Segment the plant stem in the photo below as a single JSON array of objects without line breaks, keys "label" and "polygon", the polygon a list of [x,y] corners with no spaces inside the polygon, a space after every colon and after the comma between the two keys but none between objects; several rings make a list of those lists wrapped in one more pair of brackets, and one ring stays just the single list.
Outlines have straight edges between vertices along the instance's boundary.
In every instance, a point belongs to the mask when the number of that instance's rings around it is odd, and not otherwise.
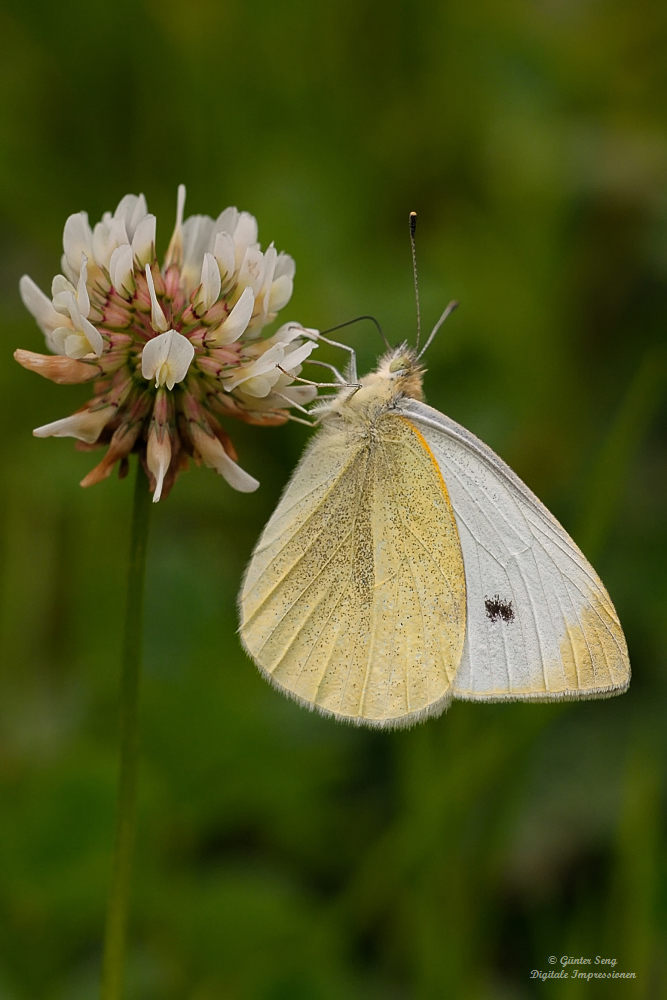
[{"label": "plant stem", "polygon": [[107,913],[102,974],[101,1000],[122,1000],[132,860],[135,832],[138,749],[138,710],[143,631],[144,587],[149,519],[152,501],[148,480],[141,463],[138,459],[133,504],[125,621],[122,656],[120,696],[120,765],[112,875]]}]

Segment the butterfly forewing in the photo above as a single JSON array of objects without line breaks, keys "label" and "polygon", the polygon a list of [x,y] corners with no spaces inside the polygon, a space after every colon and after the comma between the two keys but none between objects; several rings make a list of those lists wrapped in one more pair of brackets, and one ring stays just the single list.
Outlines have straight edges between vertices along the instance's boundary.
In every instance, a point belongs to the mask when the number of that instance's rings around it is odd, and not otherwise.
[{"label": "butterfly forewing", "polygon": [[241,639],[259,666],[279,686],[299,700],[342,718],[374,725],[405,724],[445,706],[461,656],[465,632],[465,579],[458,535],[445,484],[424,440],[408,420],[388,413],[366,434],[328,427],[320,431],[302,459],[252,558],[241,596]]},{"label": "butterfly forewing", "polygon": [[461,664],[453,685],[453,697],[486,700],[525,699],[550,700],[620,693],[628,687],[630,671],[624,636],[611,601],[597,574],[558,522],[500,458],[466,429],[417,400],[403,400],[398,408],[421,431],[445,479],[457,521],[465,568],[467,595],[467,634]]}]

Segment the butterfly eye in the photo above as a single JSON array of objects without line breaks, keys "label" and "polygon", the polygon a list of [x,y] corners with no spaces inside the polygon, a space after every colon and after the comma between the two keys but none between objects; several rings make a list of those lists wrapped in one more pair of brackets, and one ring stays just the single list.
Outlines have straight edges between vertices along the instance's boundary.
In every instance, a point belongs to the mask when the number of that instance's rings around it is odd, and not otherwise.
[{"label": "butterfly eye", "polygon": [[389,365],[389,372],[393,374],[403,370],[407,370],[409,367],[409,359],[403,356],[401,356],[392,360]]}]

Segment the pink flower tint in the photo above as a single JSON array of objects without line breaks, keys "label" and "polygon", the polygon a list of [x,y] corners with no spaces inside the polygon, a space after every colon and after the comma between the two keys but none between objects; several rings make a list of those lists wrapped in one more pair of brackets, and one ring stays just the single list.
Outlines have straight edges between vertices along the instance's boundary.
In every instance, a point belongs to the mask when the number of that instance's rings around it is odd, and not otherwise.
[{"label": "pink flower tint", "polygon": [[69,217],[64,228],[62,272],[54,278],[49,299],[26,274],[20,280],[21,297],[45,334],[49,356],[18,349],[14,357],[24,367],[60,384],[93,383],[93,396],[78,412],[35,429],[36,437],[73,436],[82,451],[107,446],[105,457],[81,482],[86,487],[107,478],[118,464],[121,476],[127,472],[129,453],[138,453],[151,482],[154,501],[165,498],[190,457],[216,470],[235,489],[249,493],[260,484],[237,464],[237,455],[224,425],[229,417],[262,426],[280,425],[292,417],[289,409],[309,403],[316,395],[315,386],[293,383],[309,353],[316,347],[317,332],[289,322],[267,339],[261,333],[291,297],[295,267],[293,258],[270,247],[263,253],[257,240],[257,223],[252,215],[229,207],[215,219],[201,215],[183,219],[185,187],[179,186],[176,225],[161,268],[155,254],[156,221],[142,196],[128,195],[92,229],[85,211]]}]

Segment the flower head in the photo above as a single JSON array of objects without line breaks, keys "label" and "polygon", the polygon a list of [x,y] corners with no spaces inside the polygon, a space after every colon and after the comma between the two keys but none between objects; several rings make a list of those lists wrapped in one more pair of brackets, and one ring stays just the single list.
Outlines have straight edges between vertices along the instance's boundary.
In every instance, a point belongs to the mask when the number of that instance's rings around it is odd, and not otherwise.
[{"label": "flower head", "polygon": [[109,445],[105,457],[81,482],[86,487],[107,477],[118,462],[123,475],[130,452],[137,452],[149,476],[156,501],[167,494],[190,456],[216,470],[236,489],[247,492],[256,489],[259,483],[237,465],[237,455],[222,422],[228,416],[258,425],[280,425],[290,418],[290,407],[310,402],[316,395],[315,386],[293,384],[310,352],[316,347],[317,332],[288,322],[268,339],[260,335],[291,297],[295,267],[293,259],[270,246],[263,253],[257,240],[257,223],[252,215],[229,207],[215,219],[201,215],[183,219],[185,187],[178,189],[177,219],[162,268],[155,253],[156,219],[148,212],[144,196],[128,195],[92,229],[85,211],[69,217],[64,227],[62,272],[53,279],[50,298],[25,274],[20,281],[21,298],[44,332],[50,356],[17,349],[14,356],[21,365],[63,385],[92,381],[94,396],[78,412],[35,429],[36,437],[73,436],[83,450]]}]

